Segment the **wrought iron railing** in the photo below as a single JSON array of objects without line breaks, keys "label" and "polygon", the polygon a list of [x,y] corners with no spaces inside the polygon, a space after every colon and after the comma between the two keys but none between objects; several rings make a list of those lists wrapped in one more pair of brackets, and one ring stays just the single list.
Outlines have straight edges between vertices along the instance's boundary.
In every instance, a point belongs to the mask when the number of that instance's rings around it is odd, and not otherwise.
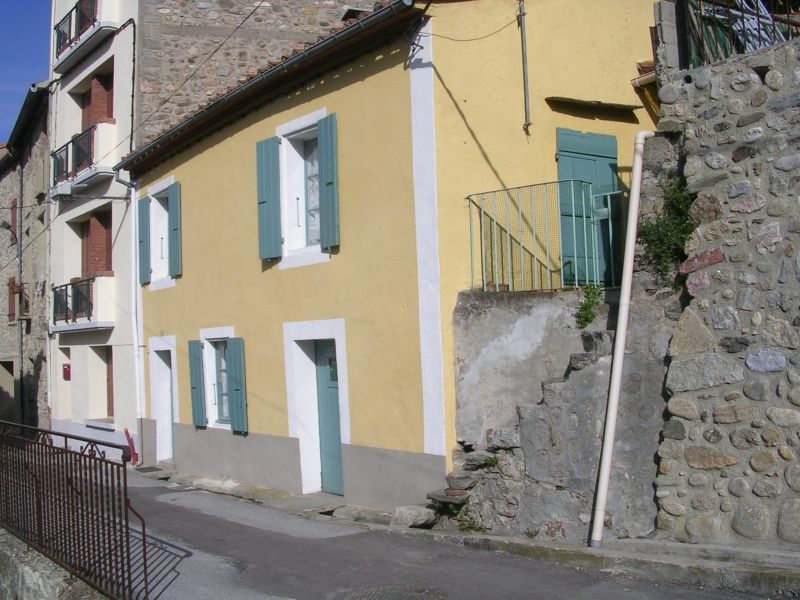
[{"label": "wrought iron railing", "polygon": [[75,5],[58,23],[54,28],[55,42],[55,53],[57,58],[66,50],[88,29],[97,21],[97,7],[96,0],[79,0]]},{"label": "wrought iron railing", "polygon": [[681,68],[691,68],[713,63],[734,55],[751,52],[797,37],[800,33],[800,2],[796,0],[678,0],[678,28],[682,59]]},{"label": "wrought iron railing", "polygon": [[475,194],[468,197],[470,212],[470,250],[472,287],[490,291],[537,291],[576,287],[590,283],[612,287],[619,284],[624,192],[613,190],[594,194],[591,183],[575,180],[564,180],[555,182]]},{"label": "wrought iron railing", "polygon": [[[93,587],[112,598],[146,598],[148,594],[146,532],[143,519],[131,506],[127,489],[127,466],[131,455],[128,447],[77,436],[0,421],[0,525],[25,542]],[[130,514],[140,523],[137,531],[130,528]]]},{"label": "wrought iron railing", "polygon": [[91,320],[93,313],[93,297],[95,277],[90,277],[73,281],[67,284],[53,287],[53,323],[55,324],[61,321],[74,322],[79,318],[85,318]]},{"label": "wrought iron railing", "polygon": [[82,170],[89,167],[93,161],[95,125],[93,125],[56,150],[52,153],[53,163],[53,186],[72,177]]}]

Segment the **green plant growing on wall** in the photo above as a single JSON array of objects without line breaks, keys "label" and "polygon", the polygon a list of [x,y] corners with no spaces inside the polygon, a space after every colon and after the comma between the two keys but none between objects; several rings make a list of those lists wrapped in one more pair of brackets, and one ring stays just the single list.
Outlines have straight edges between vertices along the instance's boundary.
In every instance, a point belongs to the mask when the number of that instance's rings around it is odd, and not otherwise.
[{"label": "green plant growing on wall", "polygon": [[688,215],[696,195],[687,193],[684,181],[675,181],[664,186],[664,210],[662,215],[653,220],[640,224],[638,228],[638,238],[644,249],[643,261],[660,277],[667,278],[677,265],[686,258],[684,250],[686,242],[698,224]]},{"label": "green plant growing on wall", "polygon": [[602,286],[594,284],[588,284],[581,287],[584,297],[583,301],[579,305],[578,309],[575,316],[577,325],[581,330],[594,321],[595,317],[594,308],[599,305],[602,294]]}]

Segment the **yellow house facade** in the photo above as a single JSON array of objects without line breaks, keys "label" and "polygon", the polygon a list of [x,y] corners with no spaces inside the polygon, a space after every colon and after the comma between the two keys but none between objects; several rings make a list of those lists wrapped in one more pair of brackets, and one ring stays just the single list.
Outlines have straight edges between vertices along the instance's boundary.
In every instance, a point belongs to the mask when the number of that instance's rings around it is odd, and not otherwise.
[{"label": "yellow house facade", "polygon": [[518,1],[422,2],[394,0],[265,70],[120,162],[136,183],[139,288],[140,432],[149,461],[172,460],[179,472],[304,493],[323,491],[343,495],[347,503],[385,508],[422,502],[427,492],[442,487],[456,440],[451,318],[458,292],[474,285],[474,267],[470,260],[470,194],[560,179],[557,144],[585,131],[617,141],[620,180],[631,162],[635,131],[653,126],[629,82],[636,74],[636,61],[650,57],[651,3],[636,0],[572,4],[547,0],[528,4],[526,19],[530,125],[525,123]]}]

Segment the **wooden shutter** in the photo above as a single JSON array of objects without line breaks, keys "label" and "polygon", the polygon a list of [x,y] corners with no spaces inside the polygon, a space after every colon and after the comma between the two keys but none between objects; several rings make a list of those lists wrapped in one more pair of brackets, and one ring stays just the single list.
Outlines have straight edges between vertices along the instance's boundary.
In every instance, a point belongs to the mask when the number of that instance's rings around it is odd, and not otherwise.
[{"label": "wooden shutter", "polygon": [[170,276],[175,277],[182,274],[181,233],[181,190],[179,181],[169,185],[168,192],[168,267]]},{"label": "wooden shutter", "polygon": [[257,195],[259,258],[264,259],[273,259],[280,258],[282,254],[282,246],[280,212],[280,167],[279,148],[280,140],[277,136],[269,139],[261,141],[256,144],[257,175]]},{"label": "wooden shutter", "polygon": [[138,203],[138,240],[139,262],[139,278],[140,284],[144,285],[149,283],[151,278],[150,244],[150,197],[142,198]]},{"label": "wooden shutter", "polygon": [[206,427],[207,423],[206,416],[205,398],[204,389],[203,354],[202,342],[194,340],[188,342],[189,352],[190,382],[193,423],[195,427]]},{"label": "wooden shutter", "polygon": [[229,338],[227,343],[228,393],[231,424],[232,431],[240,433],[248,432],[246,397],[246,386],[243,338]]},{"label": "wooden shutter", "polygon": [[16,291],[17,289],[15,276],[8,279],[8,321],[12,322],[16,321]]},{"label": "wooden shutter", "polygon": [[318,121],[319,163],[320,191],[320,242],[322,251],[330,252],[333,247],[339,246],[340,242],[339,209],[337,141],[336,115],[332,114]]}]

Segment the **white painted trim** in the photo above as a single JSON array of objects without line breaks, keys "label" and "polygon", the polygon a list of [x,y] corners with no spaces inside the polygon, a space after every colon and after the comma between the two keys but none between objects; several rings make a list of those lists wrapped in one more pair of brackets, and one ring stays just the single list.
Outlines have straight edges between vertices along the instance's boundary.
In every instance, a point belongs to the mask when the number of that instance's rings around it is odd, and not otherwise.
[{"label": "white painted trim", "polygon": [[147,287],[150,293],[159,290],[172,288],[176,287],[176,282],[175,278],[171,277],[164,277],[150,282]]},{"label": "white painted trim", "polygon": [[114,329],[116,323],[112,321],[89,321],[82,323],[59,325],[49,325],[49,333],[53,334],[58,333],[74,333],[93,330],[103,330]]},{"label": "white painted trim", "polygon": [[304,129],[316,126],[318,121],[327,116],[327,109],[323,107],[317,110],[280,125],[276,127],[274,135],[284,137],[298,133]]},{"label": "white painted trim", "polygon": [[278,265],[280,270],[300,267],[330,262],[331,256],[329,253],[323,253],[320,249],[320,245],[302,250],[289,251],[289,254],[284,254]]},{"label": "white painted trim", "polygon": [[167,190],[167,188],[175,182],[175,177],[171,175],[161,180],[160,180],[148,188],[147,193],[150,196],[154,196],[159,194]]},{"label": "white painted trim", "polygon": [[180,423],[179,406],[179,393],[177,371],[177,347],[176,336],[161,336],[159,337],[150,337],[148,341],[149,352],[166,351],[170,352],[172,369],[172,387],[173,423]]},{"label": "white painted trim", "polygon": [[299,438],[302,493],[321,491],[321,466],[315,365],[313,351],[313,340],[333,339],[335,343],[339,384],[340,433],[342,444],[351,444],[349,393],[345,325],[344,319],[323,320],[283,323],[289,437]]},{"label": "white painted trim", "polygon": [[207,427],[231,430],[231,423],[217,423],[216,396],[214,392],[214,379],[216,372],[216,364],[213,347],[209,341],[214,340],[228,339],[235,337],[234,326],[221,326],[223,327],[204,328],[199,330],[203,353],[204,392],[206,407],[206,413]]},{"label": "white painted trim", "polygon": [[179,404],[178,391],[177,368],[176,336],[161,336],[159,337],[149,337],[148,342],[149,351],[148,356],[149,360],[150,406],[150,417],[160,426],[156,408],[154,404],[155,390],[168,383],[158,378],[158,371],[155,367],[160,359],[156,356],[156,352],[168,352],[170,357],[170,379],[169,383],[171,396],[170,401],[170,419],[169,425],[170,429],[168,437],[170,441],[169,458],[164,454],[158,443],[160,435],[156,434],[156,460],[162,460],[173,457],[174,445],[172,430],[172,424],[179,423]]},{"label": "white painted trim", "polygon": [[411,111],[412,123],[412,155],[414,190],[419,307],[419,319],[423,406],[424,453],[445,455],[444,386],[441,311],[436,162],[434,88],[431,23],[428,19],[419,32],[410,62]]}]

